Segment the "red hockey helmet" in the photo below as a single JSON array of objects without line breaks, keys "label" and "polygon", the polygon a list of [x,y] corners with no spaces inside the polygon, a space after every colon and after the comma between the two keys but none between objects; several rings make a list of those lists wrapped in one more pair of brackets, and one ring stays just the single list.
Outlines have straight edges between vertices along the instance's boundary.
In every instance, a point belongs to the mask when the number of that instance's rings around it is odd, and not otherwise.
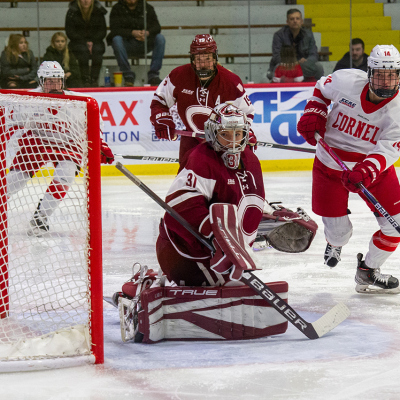
[{"label": "red hockey helmet", "polygon": [[211,35],[209,34],[200,34],[196,35],[192,42],[190,46],[190,55],[208,53],[213,53],[217,54],[217,45],[215,41]]},{"label": "red hockey helmet", "polygon": [[[213,38],[210,34],[200,34],[196,35],[190,46],[190,53],[191,63],[193,68],[200,79],[208,79],[212,77],[215,73],[218,56],[217,44]],[[202,65],[198,63],[197,68],[195,61],[195,56],[202,54],[213,54],[214,61],[212,69],[208,68],[206,64]]]}]

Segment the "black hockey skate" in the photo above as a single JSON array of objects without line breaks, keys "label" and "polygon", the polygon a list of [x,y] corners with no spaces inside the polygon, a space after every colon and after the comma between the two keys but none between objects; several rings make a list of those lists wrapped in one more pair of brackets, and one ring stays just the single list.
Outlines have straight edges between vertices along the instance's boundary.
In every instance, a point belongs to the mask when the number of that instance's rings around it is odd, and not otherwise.
[{"label": "black hockey skate", "polygon": [[355,278],[356,284],[355,290],[359,293],[382,293],[395,294],[400,293],[399,283],[398,279],[391,275],[385,274],[380,274],[380,268],[373,269],[368,267],[362,259],[364,254],[358,253],[357,258],[358,264]]},{"label": "black hockey skate", "polygon": [[324,256],[325,264],[332,268],[336,266],[341,259],[340,256],[342,248],[342,246],[333,246],[329,243],[327,243]]},{"label": "black hockey skate", "polygon": [[35,236],[40,237],[45,233],[49,232],[49,227],[47,219],[47,217],[41,214],[40,210],[36,210],[33,216],[33,217],[29,223],[29,228],[27,234],[30,236]]}]

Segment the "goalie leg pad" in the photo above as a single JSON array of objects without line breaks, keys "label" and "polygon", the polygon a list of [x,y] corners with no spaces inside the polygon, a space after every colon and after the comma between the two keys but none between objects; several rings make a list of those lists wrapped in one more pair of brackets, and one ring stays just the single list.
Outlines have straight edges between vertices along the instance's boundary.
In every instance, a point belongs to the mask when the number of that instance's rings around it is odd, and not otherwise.
[{"label": "goalie leg pad", "polygon": [[[247,286],[227,287],[179,287],[162,287],[149,289],[142,292],[140,297],[141,309],[138,313],[138,330],[143,336],[142,343],[153,343],[163,340],[234,340],[251,339],[284,333],[287,329],[288,322],[285,318]],[[276,292],[287,301],[288,284],[284,282],[267,283]]]}]

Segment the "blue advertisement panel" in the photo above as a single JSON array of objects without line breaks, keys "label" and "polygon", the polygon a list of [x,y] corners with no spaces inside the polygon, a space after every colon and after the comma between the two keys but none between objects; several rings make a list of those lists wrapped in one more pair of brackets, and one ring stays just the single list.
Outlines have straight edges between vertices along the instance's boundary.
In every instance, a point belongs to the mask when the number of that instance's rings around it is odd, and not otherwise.
[{"label": "blue advertisement panel", "polygon": [[[143,155],[167,157],[178,157],[179,140],[174,142],[158,139],[155,135],[150,122],[150,105],[155,89],[146,87],[137,90],[125,89],[84,91],[98,101],[102,117],[104,121],[104,138],[115,153],[127,155]],[[245,85],[247,93],[255,108],[255,113],[252,127],[259,141],[293,146],[310,147],[297,132],[296,125],[304,109],[307,100],[312,94],[314,84],[294,85],[266,85]],[[297,159],[312,158],[313,156],[306,153],[258,147],[257,154],[260,160],[283,159]],[[176,112],[172,112],[178,129],[185,130],[185,128],[178,118]],[[134,160],[128,161],[134,165]]]}]

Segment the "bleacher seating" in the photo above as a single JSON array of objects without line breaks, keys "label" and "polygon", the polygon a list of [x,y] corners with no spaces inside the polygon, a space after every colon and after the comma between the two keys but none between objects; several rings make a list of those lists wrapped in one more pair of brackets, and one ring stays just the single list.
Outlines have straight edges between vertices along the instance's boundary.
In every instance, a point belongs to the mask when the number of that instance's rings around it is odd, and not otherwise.
[{"label": "bleacher seating", "polygon": [[[177,66],[189,60],[189,46],[195,34],[202,33],[211,33],[215,35],[220,55],[220,63],[239,75],[243,81],[267,82],[266,73],[271,55],[273,33],[285,24],[287,9],[296,7],[303,11],[303,5],[285,5],[283,0],[269,1],[252,0],[250,10],[251,34],[250,38],[251,50],[251,68],[249,64],[249,16],[248,1],[218,0],[200,2],[191,0],[156,0],[151,3],[155,8],[162,27],[162,32],[166,38],[166,52],[160,76],[164,76]],[[42,56],[50,42],[50,38],[55,31],[63,30],[68,4],[67,0],[39,0],[39,15],[40,31],[35,28],[37,21],[36,4],[31,0],[17,3],[17,7],[10,7],[10,1],[0,0],[2,22],[0,29],[0,43],[4,43],[11,32],[23,33],[27,36],[31,48],[38,57],[40,42],[40,55]],[[107,46],[103,64],[113,72],[118,69],[111,46]],[[137,84],[145,83],[145,59],[134,59],[137,75]],[[321,47],[320,33],[315,36],[322,60],[327,60],[329,49]],[[109,11],[113,3],[106,2]],[[150,63],[151,53],[146,60]],[[108,23],[109,12],[105,17]],[[308,26],[312,23],[307,21]]]}]

